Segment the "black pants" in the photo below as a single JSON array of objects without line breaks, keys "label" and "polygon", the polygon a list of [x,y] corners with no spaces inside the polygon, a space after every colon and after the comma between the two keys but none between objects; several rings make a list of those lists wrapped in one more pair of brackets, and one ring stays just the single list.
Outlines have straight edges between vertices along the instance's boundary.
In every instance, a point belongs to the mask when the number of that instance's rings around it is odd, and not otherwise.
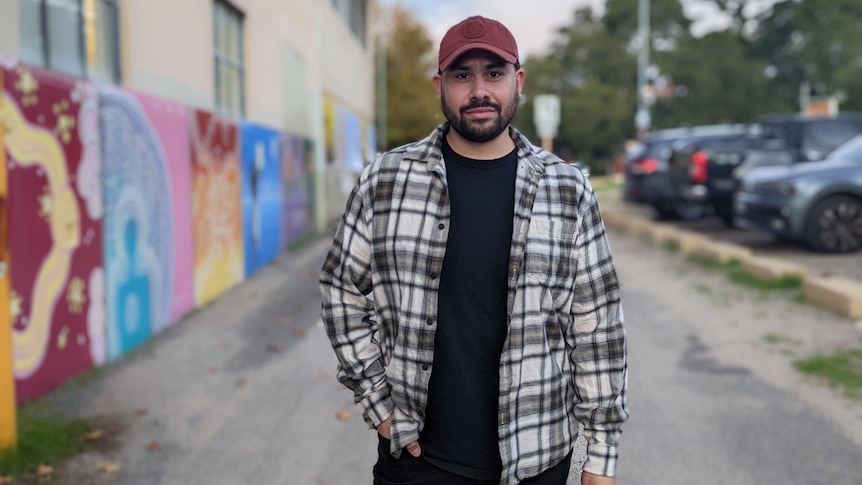
[{"label": "black pants", "polygon": [[[486,481],[467,478],[444,470],[430,463],[421,456],[416,458],[403,449],[399,459],[395,459],[390,452],[390,441],[383,438],[378,435],[379,440],[378,449],[378,460],[373,469],[374,485],[499,485],[499,480]],[[565,485],[568,477],[572,454],[571,451],[565,460],[537,476],[521,481],[521,485]]]}]

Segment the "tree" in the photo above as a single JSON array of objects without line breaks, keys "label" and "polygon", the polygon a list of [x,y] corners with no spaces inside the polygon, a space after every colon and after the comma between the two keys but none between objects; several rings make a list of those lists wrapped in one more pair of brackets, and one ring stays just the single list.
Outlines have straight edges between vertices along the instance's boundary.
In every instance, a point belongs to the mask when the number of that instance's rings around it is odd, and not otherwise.
[{"label": "tree", "polygon": [[386,36],[387,138],[386,150],[421,139],[428,135],[436,125],[443,121],[443,117],[433,84],[432,79],[437,67],[433,43],[425,27],[410,12],[399,6],[395,6],[387,14],[391,16],[388,23],[391,27]]}]

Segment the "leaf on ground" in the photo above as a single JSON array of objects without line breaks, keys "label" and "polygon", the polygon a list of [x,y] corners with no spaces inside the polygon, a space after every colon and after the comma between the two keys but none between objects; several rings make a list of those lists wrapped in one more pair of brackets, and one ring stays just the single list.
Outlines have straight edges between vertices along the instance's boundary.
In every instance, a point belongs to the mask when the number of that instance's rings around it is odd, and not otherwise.
[{"label": "leaf on ground", "polygon": [[135,415],[138,416],[142,416],[146,415],[148,411],[146,409],[140,408],[135,410]]},{"label": "leaf on ground", "polygon": [[349,421],[352,417],[351,413],[345,410],[341,409],[337,411],[336,416],[339,420],[344,421]]},{"label": "leaf on ground", "polygon": [[306,278],[312,278],[315,276],[314,273],[306,271],[301,273],[301,277]]},{"label": "leaf on ground", "polygon": [[37,466],[37,475],[40,477],[45,477],[51,475],[53,472],[53,467],[47,465],[41,464]]},{"label": "leaf on ground", "polygon": [[316,375],[317,379],[324,381],[329,381],[331,378],[330,374],[323,372],[318,372]]},{"label": "leaf on ground", "polygon": [[306,331],[303,329],[297,329],[294,331],[294,335],[297,337],[303,337],[306,335]]},{"label": "leaf on ground", "polygon": [[214,374],[218,372],[218,369],[214,367],[212,367],[208,370],[210,374]]},{"label": "leaf on ground", "polygon": [[162,448],[159,442],[154,440],[147,446],[147,450],[152,451],[157,451]]},{"label": "leaf on ground", "polygon": [[13,481],[13,476],[9,475],[10,476],[0,476],[0,485],[11,485]]},{"label": "leaf on ground", "polygon": [[237,368],[242,366],[243,363],[241,359],[234,359],[231,364],[233,368],[234,367]]},{"label": "leaf on ground", "polygon": [[285,345],[282,343],[278,341],[273,341],[267,347],[269,351],[277,353],[285,350]]},{"label": "leaf on ground", "polygon": [[99,429],[96,429],[87,433],[80,437],[80,441],[95,441],[101,439],[104,435],[103,431]]},{"label": "leaf on ground", "polygon": [[243,377],[240,377],[236,382],[236,386],[238,387],[242,387],[246,385],[247,381],[247,379]]},{"label": "leaf on ground", "polygon": [[292,324],[292,320],[290,318],[286,317],[285,317],[281,319],[281,325],[285,326],[289,326]]},{"label": "leaf on ground", "polygon": [[226,351],[229,350],[230,350],[231,346],[229,343],[221,343],[220,346],[221,349]]},{"label": "leaf on ground", "polygon": [[99,470],[104,473],[117,473],[120,469],[120,465],[115,463],[104,462],[99,464]]},{"label": "leaf on ground", "polygon": [[329,484],[329,480],[328,477],[322,476],[320,477],[318,477],[315,482],[316,484],[317,485],[327,485]]}]

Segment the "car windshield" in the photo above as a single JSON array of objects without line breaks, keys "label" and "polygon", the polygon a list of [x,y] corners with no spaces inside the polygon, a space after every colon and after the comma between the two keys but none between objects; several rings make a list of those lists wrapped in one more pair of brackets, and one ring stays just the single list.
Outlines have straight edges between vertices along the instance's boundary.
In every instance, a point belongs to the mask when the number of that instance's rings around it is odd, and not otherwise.
[{"label": "car windshield", "polygon": [[845,143],[834,150],[829,156],[830,159],[850,159],[862,161],[862,135],[858,135],[849,140]]}]

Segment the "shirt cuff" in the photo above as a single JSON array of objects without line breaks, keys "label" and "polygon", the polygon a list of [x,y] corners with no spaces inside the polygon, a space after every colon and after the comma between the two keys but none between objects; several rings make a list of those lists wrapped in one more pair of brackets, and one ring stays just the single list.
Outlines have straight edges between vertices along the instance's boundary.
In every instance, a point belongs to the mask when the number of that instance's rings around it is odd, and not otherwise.
[{"label": "shirt cuff", "polygon": [[385,387],[362,398],[359,403],[363,410],[363,416],[365,421],[371,429],[376,429],[383,421],[392,416],[395,407],[390,395],[390,391],[387,385]]},{"label": "shirt cuff", "polygon": [[596,475],[607,476],[615,476],[618,453],[616,445],[608,445],[606,442],[609,433],[601,431],[585,432],[585,437],[587,442],[586,459],[583,470]]}]

